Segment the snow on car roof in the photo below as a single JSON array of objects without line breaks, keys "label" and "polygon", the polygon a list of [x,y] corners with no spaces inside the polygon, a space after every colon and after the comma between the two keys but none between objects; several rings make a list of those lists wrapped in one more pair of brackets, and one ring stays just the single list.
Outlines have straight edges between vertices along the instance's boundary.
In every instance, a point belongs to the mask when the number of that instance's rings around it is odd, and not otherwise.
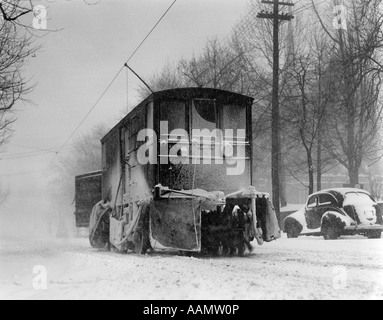
[{"label": "snow on car roof", "polygon": [[319,191],[313,194],[313,195],[317,195],[317,194],[334,192],[338,193],[344,196],[345,196],[345,194],[352,192],[357,192],[364,193],[369,195],[369,192],[365,190],[356,188],[331,188],[333,189],[328,189]]}]

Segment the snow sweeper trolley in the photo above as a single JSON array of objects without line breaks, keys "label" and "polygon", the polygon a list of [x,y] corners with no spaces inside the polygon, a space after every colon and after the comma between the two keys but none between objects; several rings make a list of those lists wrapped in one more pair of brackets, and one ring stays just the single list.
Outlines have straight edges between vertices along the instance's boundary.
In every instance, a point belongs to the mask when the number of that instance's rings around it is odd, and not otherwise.
[{"label": "snow sweeper trolley", "polygon": [[243,255],[247,246],[251,250],[250,242],[255,239],[261,244],[281,237],[277,219],[267,193],[258,193],[252,185],[252,98],[234,93],[215,89],[199,88],[181,88],[153,93],[136,107],[109,132],[102,140],[102,201],[94,205],[91,218],[89,239],[92,246],[98,248],[111,248],[123,252],[131,251],[142,254],[148,251],[165,250],[176,250],[183,253],[230,254]]}]

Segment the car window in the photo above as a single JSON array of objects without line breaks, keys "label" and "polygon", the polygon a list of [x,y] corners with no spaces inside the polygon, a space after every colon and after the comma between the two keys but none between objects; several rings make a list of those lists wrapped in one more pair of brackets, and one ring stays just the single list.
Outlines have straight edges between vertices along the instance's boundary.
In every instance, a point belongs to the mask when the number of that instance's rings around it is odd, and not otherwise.
[{"label": "car window", "polygon": [[313,196],[309,198],[307,205],[308,208],[313,208],[317,206],[317,196]]},{"label": "car window", "polygon": [[335,206],[337,205],[337,201],[336,200],[332,195],[328,194],[322,194],[320,195],[319,196],[319,206],[326,206],[330,205]]}]

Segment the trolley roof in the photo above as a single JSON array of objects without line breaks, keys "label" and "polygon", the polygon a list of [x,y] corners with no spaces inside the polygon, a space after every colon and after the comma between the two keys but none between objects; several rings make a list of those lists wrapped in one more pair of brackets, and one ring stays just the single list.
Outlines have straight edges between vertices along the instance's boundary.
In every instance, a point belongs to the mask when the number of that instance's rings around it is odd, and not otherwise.
[{"label": "trolley roof", "polygon": [[210,99],[224,102],[228,104],[241,104],[241,105],[245,104],[250,105],[253,103],[254,99],[248,96],[232,92],[219,89],[207,88],[177,88],[173,89],[155,92],[150,95],[133,109],[112,129],[101,140],[102,144],[106,140],[117,130],[126,123],[126,120],[130,118],[132,114],[136,112],[140,107],[144,106],[148,103],[155,100],[173,100]]}]

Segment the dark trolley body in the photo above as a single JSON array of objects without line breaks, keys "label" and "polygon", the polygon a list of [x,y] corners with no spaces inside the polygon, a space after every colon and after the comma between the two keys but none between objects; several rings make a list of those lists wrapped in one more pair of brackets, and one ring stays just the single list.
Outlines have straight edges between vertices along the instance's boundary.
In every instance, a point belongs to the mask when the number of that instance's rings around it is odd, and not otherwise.
[{"label": "dark trolley body", "polygon": [[155,92],[137,106],[102,139],[102,200],[93,209],[90,227],[90,242],[95,247],[111,246],[120,251],[133,250],[142,254],[149,250],[177,250],[182,252],[229,253],[243,254],[245,245],[256,237],[259,243],[274,240],[280,236],[277,220],[267,194],[257,192],[252,186],[252,98],[223,90],[199,88],[185,88]]}]

